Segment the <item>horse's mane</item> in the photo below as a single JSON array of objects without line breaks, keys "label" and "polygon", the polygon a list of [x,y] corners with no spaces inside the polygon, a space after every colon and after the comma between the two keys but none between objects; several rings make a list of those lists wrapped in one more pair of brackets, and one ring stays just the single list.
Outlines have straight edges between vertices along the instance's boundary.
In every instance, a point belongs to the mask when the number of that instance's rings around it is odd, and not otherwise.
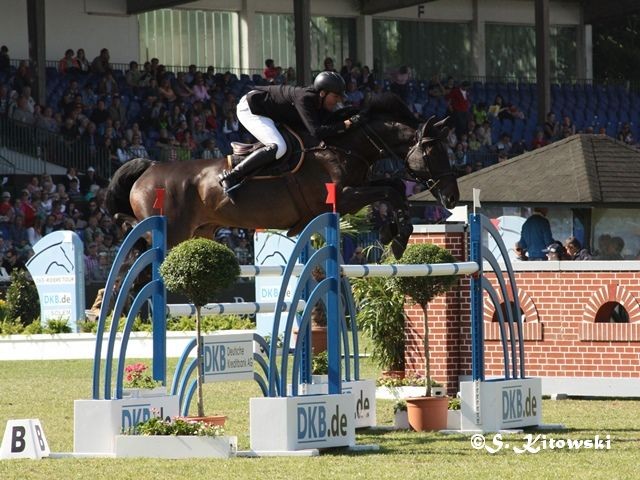
[{"label": "horse's mane", "polygon": [[400,97],[393,93],[389,92],[385,92],[377,94],[371,94],[366,98],[361,112],[366,115],[371,120],[375,119],[390,120],[396,121],[417,129],[419,125],[419,121]]}]

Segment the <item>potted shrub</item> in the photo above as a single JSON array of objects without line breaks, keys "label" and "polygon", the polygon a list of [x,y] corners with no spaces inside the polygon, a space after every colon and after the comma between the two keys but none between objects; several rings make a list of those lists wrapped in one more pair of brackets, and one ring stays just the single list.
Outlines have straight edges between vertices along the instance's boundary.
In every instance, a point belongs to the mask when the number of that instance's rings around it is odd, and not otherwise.
[{"label": "potted shrub", "polygon": [[405,365],[405,317],[404,306],[405,296],[393,282],[389,282],[387,278],[374,277],[370,278],[352,278],[352,290],[357,306],[357,320],[358,328],[371,339],[371,351],[372,359],[383,372],[383,377],[403,378]]},{"label": "potted shrub", "polygon": [[[432,387],[429,340],[428,304],[435,297],[448,291],[457,281],[457,275],[443,276],[397,277],[392,278],[399,289],[421,307],[423,316],[423,343],[425,362],[426,388],[425,396],[407,400],[409,421],[411,425],[416,431],[431,430],[438,430],[446,428],[448,398],[444,397],[432,397]],[[405,264],[425,264],[452,263],[456,261],[449,251],[436,245],[430,244],[412,244],[407,247],[400,261]],[[430,412],[433,408],[437,412]]]},{"label": "potted shrub", "polygon": [[204,376],[203,365],[202,322],[201,307],[215,300],[215,296],[219,291],[232,285],[240,273],[239,265],[236,257],[232,251],[227,247],[208,239],[200,238],[194,238],[181,243],[171,250],[160,267],[160,272],[169,291],[182,294],[195,306],[196,314],[197,364],[197,387],[198,417],[204,417],[202,386]]}]

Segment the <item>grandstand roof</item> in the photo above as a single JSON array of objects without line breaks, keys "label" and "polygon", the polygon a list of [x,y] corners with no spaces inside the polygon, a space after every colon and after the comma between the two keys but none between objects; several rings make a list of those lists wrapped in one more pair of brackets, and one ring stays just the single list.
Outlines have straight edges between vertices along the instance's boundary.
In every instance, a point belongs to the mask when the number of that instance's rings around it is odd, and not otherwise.
[{"label": "grandstand roof", "polygon": [[[640,207],[640,150],[605,135],[578,134],[462,177],[458,181],[461,203],[472,203],[472,188],[481,188],[481,203],[486,204],[516,205],[521,204],[530,206],[560,204],[585,207]],[[434,203],[434,197],[428,192],[423,192],[410,197],[411,203],[425,202]]]}]

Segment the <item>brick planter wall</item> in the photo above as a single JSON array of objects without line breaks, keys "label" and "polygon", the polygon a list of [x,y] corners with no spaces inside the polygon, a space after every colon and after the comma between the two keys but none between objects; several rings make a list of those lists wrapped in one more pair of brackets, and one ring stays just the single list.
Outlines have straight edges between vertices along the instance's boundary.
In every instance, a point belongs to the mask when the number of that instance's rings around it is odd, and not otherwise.
[{"label": "brick planter wall", "polygon": [[[600,262],[566,262],[518,262],[514,264],[521,308],[525,317],[524,328],[526,375],[537,377],[568,377],[608,379],[640,379],[640,261]],[[470,280],[461,276],[457,288],[431,302],[429,310],[432,373],[435,379],[446,384],[449,394],[457,392],[459,376],[471,374],[470,311]],[[431,242],[447,248],[461,261],[467,259],[464,233],[459,225],[419,227],[412,237],[412,242]],[[504,372],[502,346],[498,324],[494,319],[494,308],[490,301],[485,301],[485,372],[487,376],[502,376]],[[408,372],[424,376],[421,309],[414,305],[407,305],[408,312],[406,363]],[[603,323],[595,319],[607,321],[616,302],[623,305],[629,316],[629,323]],[[490,273],[489,278],[495,286],[495,281]]]}]

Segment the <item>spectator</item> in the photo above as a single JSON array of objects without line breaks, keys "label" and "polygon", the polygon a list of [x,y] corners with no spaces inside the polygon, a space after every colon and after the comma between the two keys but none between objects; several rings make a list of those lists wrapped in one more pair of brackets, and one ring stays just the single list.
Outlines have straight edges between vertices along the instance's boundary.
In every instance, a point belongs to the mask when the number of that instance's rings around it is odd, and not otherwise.
[{"label": "spectator", "polygon": [[265,61],[265,68],[263,71],[263,78],[267,81],[271,83],[273,83],[277,74],[274,61],[273,59],[268,59],[266,60]]},{"label": "spectator", "polygon": [[145,147],[141,142],[142,140],[140,134],[133,135],[131,146],[130,144],[128,151],[131,158],[149,158],[149,155]]},{"label": "spectator", "polygon": [[12,113],[11,118],[16,121],[28,125],[35,125],[35,118],[33,114],[28,107],[28,100],[24,96],[20,96],[17,101],[16,106]]},{"label": "spectator", "polygon": [[178,72],[177,77],[174,90],[173,90],[177,98],[178,99],[183,102],[190,102],[192,97],[194,96],[194,92],[191,87],[187,84],[185,79],[186,77],[184,72]]},{"label": "spectator", "polygon": [[18,251],[14,248],[9,248],[5,254],[2,262],[2,266],[10,276],[14,271],[22,270],[25,269],[25,265],[23,261],[18,257]]},{"label": "spectator", "polygon": [[564,246],[568,254],[572,260],[591,260],[592,256],[587,249],[583,248],[579,240],[575,236],[570,236],[564,241]]},{"label": "spectator", "polygon": [[14,90],[19,94],[17,95],[22,95],[24,87],[29,86],[27,87],[32,87],[32,78],[27,61],[22,60],[20,63],[14,78],[12,86]]},{"label": "spectator", "polygon": [[630,124],[625,122],[622,127],[620,131],[618,132],[617,137],[618,140],[630,145],[634,145],[634,138],[630,128]]},{"label": "spectator", "polygon": [[10,62],[9,49],[5,44],[0,47],[0,73],[10,73]]},{"label": "spectator", "polygon": [[[347,84],[351,81],[352,77],[352,71],[354,68],[354,63],[352,59],[350,58],[345,58],[344,63],[341,68],[340,73],[340,74],[343,78],[345,82],[345,84]],[[359,74],[359,71],[356,72]]]},{"label": "spectator", "polygon": [[194,85],[192,89],[193,97],[196,100],[203,102],[207,102],[210,100],[210,96],[208,92],[208,89],[202,74],[197,74]]},{"label": "spectator", "polygon": [[334,67],[334,62],[332,58],[330,57],[326,57],[323,62],[324,68],[323,70],[326,71],[336,71]]},{"label": "spectator", "polygon": [[486,105],[483,101],[478,103],[473,105],[471,114],[474,121],[476,125],[482,125],[487,119],[489,114]]},{"label": "spectator", "polygon": [[493,104],[489,107],[488,112],[489,117],[503,119],[507,118],[510,119],[512,118],[502,96],[500,95],[496,95]]},{"label": "spectator", "polygon": [[110,106],[108,111],[109,117],[114,121],[119,120],[121,124],[125,124],[127,120],[127,114],[126,109],[122,103],[120,95],[121,94],[115,93],[112,98],[112,102]]},{"label": "spectator", "polygon": [[113,74],[110,70],[105,73],[103,77],[100,81],[98,85],[97,92],[101,95],[110,96],[118,93],[119,89],[117,82],[113,76]]},{"label": "spectator", "polygon": [[229,112],[226,116],[223,126],[223,132],[230,141],[241,141],[239,134],[240,125],[237,117],[234,112]]},{"label": "spectator", "polygon": [[400,97],[405,103],[408,103],[409,97],[409,88],[408,84],[409,78],[409,68],[404,65],[399,68],[397,73],[395,74],[394,79],[390,86],[390,91],[394,93]]},{"label": "spectator", "polygon": [[470,95],[468,91],[469,84],[467,81],[463,81],[459,87],[454,87],[446,98],[449,102],[449,107],[452,113],[456,134],[460,135],[467,132],[469,119],[470,119]]},{"label": "spectator", "polygon": [[523,224],[521,232],[520,245],[528,252],[529,260],[539,261],[546,260],[546,252],[544,251],[553,241],[553,237],[551,231],[550,224],[546,217],[548,210],[547,208],[534,208],[534,212]]},{"label": "spectator", "polygon": [[74,53],[73,49],[67,49],[63,58],[59,61],[58,66],[58,70],[61,74],[72,73],[79,71],[79,64],[77,58],[74,57]]},{"label": "spectator", "polygon": [[548,247],[543,250],[545,253],[549,261],[553,261],[568,260],[569,258],[565,249],[561,242],[554,240]]},{"label": "spectator", "polygon": [[125,75],[125,82],[133,91],[136,95],[138,93],[138,89],[140,85],[142,74],[139,68],[139,64],[135,61],[131,61],[129,64],[129,69]]},{"label": "spectator", "polygon": [[564,115],[560,128],[561,132],[561,137],[566,138],[575,134],[576,133],[576,129],[571,119],[568,115]]},{"label": "spectator", "polygon": [[159,98],[163,101],[167,102],[171,105],[177,100],[177,96],[171,86],[170,82],[168,78],[164,78],[160,84],[158,88],[159,94]]},{"label": "spectator", "polygon": [[38,118],[35,123],[36,127],[37,127],[52,133],[58,133],[59,126],[56,120],[53,116],[53,109],[50,107],[46,107],[43,112]]},{"label": "spectator", "polygon": [[222,158],[223,155],[217,145],[215,139],[211,138],[204,143],[204,148],[202,154],[202,159],[213,159]]},{"label": "spectator", "polygon": [[503,155],[508,158],[510,156],[512,148],[511,138],[508,133],[503,133],[498,141],[495,146],[496,153],[499,155]]},{"label": "spectator", "polygon": [[522,242],[517,241],[514,246],[514,250],[516,254],[516,260],[521,261],[527,261],[528,259],[527,254],[526,256],[526,251],[523,247],[521,243]]},{"label": "spectator", "polygon": [[531,147],[533,151],[534,150],[543,147],[549,144],[549,142],[545,137],[544,131],[540,130],[538,130],[535,137],[532,141]]},{"label": "spectator", "polygon": [[76,59],[78,66],[79,70],[84,73],[88,73],[90,71],[91,67],[90,63],[86,57],[84,49],[80,48],[81,49],[77,49],[76,55]]},{"label": "spectator", "polygon": [[86,281],[91,282],[100,282],[100,276],[98,254],[97,244],[94,242],[90,242],[87,246],[85,254],[85,277]]},{"label": "spectator", "polygon": [[108,72],[111,68],[109,62],[110,58],[110,54],[108,48],[102,48],[99,55],[95,57],[91,64],[91,72],[98,74],[104,74]]},{"label": "spectator", "polygon": [[363,248],[361,246],[357,246],[350,258],[348,262],[347,261],[348,264],[363,265],[367,263],[367,259],[363,252]]},{"label": "spectator", "polygon": [[355,79],[351,79],[347,85],[347,90],[345,95],[347,99],[351,104],[354,108],[359,108],[364,100],[364,95],[362,91],[357,88],[357,83]]},{"label": "spectator", "polygon": [[33,247],[43,236],[43,223],[41,217],[36,216],[33,221],[33,225],[27,228],[27,233],[28,241],[29,245]]},{"label": "spectator", "polygon": [[[24,217],[21,211],[18,211],[15,216],[14,223],[9,226],[9,235],[8,237],[11,241],[13,246],[18,252],[18,254],[21,254],[22,250],[29,245],[29,241],[28,237],[27,230],[24,223]],[[18,201],[15,202],[19,205]]]},{"label": "spectator", "polygon": [[559,139],[560,135],[560,127],[553,112],[548,112],[546,120],[544,126],[544,133],[545,139],[550,142],[553,142]]}]

